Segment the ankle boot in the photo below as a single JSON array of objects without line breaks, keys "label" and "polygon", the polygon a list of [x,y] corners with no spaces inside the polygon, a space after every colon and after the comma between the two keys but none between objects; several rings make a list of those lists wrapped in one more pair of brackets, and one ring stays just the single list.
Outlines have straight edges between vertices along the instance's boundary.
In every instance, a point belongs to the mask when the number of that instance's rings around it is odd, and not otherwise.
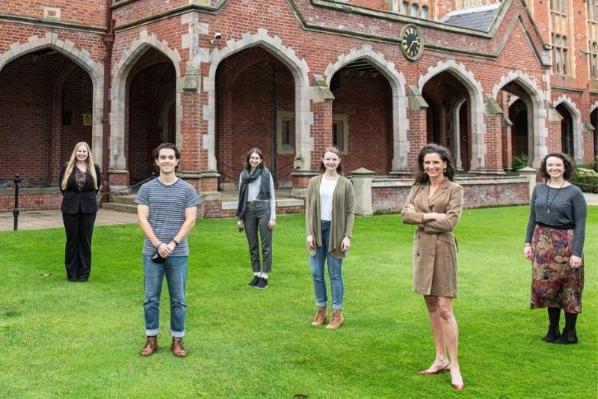
[{"label": "ankle boot", "polygon": [[331,330],[333,329],[337,329],[343,324],[344,320],[343,314],[341,310],[339,310],[333,309],[331,322],[326,326],[326,328]]},{"label": "ankle boot", "polygon": [[562,333],[560,337],[554,343],[561,344],[575,344],[578,342],[578,338],[576,334],[576,325],[577,313],[569,313],[565,312],[566,323]]},{"label": "ankle boot", "polygon": [[150,356],[155,353],[158,349],[158,347],[157,336],[147,336],[146,342],[139,354],[145,357]]},{"label": "ankle boot", "polygon": [[541,339],[546,342],[551,343],[557,340],[560,336],[559,325],[561,310],[560,308],[547,308],[549,320],[549,327],[546,336]]},{"label": "ankle boot", "polygon": [[182,338],[174,338],[173,336],[171,348],[174,356],[179,357],[186,357],[187,353],[184,348]]},{"label": "ankle boot", "polygon": [[326,321],[326,307],[318,307],[317,310],[315,317],[311,324],[312,326],[317,327],[322,326]]}]

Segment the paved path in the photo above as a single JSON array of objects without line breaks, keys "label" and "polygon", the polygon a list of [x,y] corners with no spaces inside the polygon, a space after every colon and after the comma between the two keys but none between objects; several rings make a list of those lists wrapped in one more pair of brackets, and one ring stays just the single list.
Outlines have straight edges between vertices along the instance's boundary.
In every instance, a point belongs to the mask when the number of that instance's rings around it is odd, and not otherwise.
[{"label": "paved path", "polygon": [[[54,228],[63,227],[62,215],[59,210],[52,210],[48,211],[28,211],[19,213],[18,226],[18,230],[30,230]],[[95,225],[110,225],[136,223],[138,218],[135,214],[131,214],[101,209],[98,212]],[[0,212],[0,231],[8,231],[13,230],[13,216],[12,212]]]},{"label": "paved path", "polygon": [[[33,211],[21,212],[19,216],[19,230],[31,230],[63,227],[62,216],[60,211],[56,210],[50,211]],[[109,225],[137,223],[137,219],[136,215],[132,214],[101,209],[98,213],[96,221],[96,225]],[[13,229],[13,216],[12,212],[0,212],[0,231],[9,231]],[[598,194],[584,193],[588,205],[598,206]]]}]

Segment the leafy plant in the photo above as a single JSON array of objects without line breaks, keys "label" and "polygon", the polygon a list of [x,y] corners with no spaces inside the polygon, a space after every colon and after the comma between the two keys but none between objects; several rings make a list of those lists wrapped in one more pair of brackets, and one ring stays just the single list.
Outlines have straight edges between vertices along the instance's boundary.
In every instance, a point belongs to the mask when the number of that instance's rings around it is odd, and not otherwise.
[{"label": "leafy plant", "polygon": [[523,153],[521,155],[515,156],[512,162],[512,170],[516,171],[523,168],[527,167],[528,165],[529,158],[527,154]]}]

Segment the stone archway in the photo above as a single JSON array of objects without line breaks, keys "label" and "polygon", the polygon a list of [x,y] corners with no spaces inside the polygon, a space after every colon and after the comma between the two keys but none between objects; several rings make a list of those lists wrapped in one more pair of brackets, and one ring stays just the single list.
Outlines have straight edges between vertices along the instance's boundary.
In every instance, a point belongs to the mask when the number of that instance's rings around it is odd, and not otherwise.
[{"label": "stone archway", "polygon": [[[565,109],[570,114],[571,122],[571,149],[573,152],[572,157],[576,163],[583,163],[584,155],[583,140],[582,133],[583,125],[581,121],[581,113],[570,97],[563,95],[556,99],[553,104],[554,108],[565,118],[561,123],[566,123],[567,115],[562,113]],[[565,149],[561,150],[565,152]]]}]

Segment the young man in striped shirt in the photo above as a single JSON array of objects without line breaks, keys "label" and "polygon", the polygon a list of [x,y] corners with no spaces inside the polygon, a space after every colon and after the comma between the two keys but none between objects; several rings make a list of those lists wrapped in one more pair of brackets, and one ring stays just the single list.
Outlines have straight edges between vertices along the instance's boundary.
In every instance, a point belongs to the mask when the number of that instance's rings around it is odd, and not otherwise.
[{"label": "young man in striped shirt", "polygon": [[165,275],[170,296],[171,315],[170,332],[172,339],[171,350],[175,356],[184,358],[187,354],[183,345],[186,313],[185,290],[189,251],[186,237],[195,224],[197,210],[200,200],[197,190],[189,184],[178,178],[175,173],[180,161],[180,152],[173,143],[163,143],[153,151],[154,160],[159,172],[159,177],[142,185],[136,197],[139,224],[145,235],[143,251],[144,288],[145,292],[144,309],[147,342],[140,352],[140,356],[151,356],[158,348],[157,337],[159,330],[159,304],[163,279]]}]

